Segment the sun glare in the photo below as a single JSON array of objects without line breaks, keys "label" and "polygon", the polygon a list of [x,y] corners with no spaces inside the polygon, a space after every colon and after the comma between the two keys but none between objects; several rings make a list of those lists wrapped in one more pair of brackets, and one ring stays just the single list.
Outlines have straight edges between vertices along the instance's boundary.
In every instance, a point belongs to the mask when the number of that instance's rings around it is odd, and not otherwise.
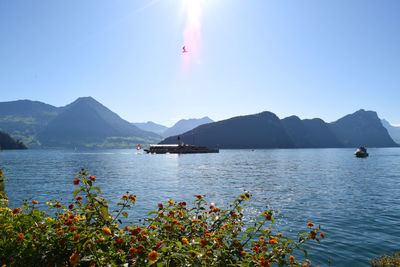
[{"label": "sun glare", "polygon": [[201,30],[201,22],[203,10],[204,0],[183,0],[184,9],[187,15],[186,19],[186,23],[183,34],[183,40],[185,48],[185,54],[183,60],[184,68],[188,69],[191,64],[199,62],[200,53],[202,41]]}]

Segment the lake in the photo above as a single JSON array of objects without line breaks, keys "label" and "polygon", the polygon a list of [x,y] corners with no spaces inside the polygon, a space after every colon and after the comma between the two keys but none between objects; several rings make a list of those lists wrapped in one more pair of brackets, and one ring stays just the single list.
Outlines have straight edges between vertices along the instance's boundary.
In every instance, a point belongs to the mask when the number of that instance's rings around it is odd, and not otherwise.
[{"label": "lake", "polygon": [[387,254],[400,249],[400,148],[369,148],[370,157],[364,159],[354,158],[354,149],[290,149],[250,150],[222,150],[217,154],[168,155],[150,155],[138,153],[134,150],[107,150],[85,151],[49,150],[2,151],[0,155],[0,167],[6,168],[6,175],[10,180],[6,187],[12,207],[19,206],[22,199],[37,199],[42,206],[48,200],[60,199],[67,205],[72,198],[72,192],[76,187],[71,183],[82,166],[91,174],[96,176],[96,184],[102,188],[104,197],[110,200],[120,198],[127,190],[137,195],[136,206],[129,212],[131,221],[146,215],[149,211],[157,209],[157,203],[169,200],[192,202],[196,194],[206,194],[208,200],[220,206],[227,206],[245,189],[249,190],[252,196],[245,211],[246,218],[260,214],[266,206],[277,210],[276,219],[276,229],[293,237],[299,232],[307,231],[306,223],[310,221],[321,225],[326,237],[319,246],[314,242],[308,242],[314,246],[309,252],[313,265],[327,266],[329,258],[332,262],[332,266],[368,266],[368,260],[383,253]]}]

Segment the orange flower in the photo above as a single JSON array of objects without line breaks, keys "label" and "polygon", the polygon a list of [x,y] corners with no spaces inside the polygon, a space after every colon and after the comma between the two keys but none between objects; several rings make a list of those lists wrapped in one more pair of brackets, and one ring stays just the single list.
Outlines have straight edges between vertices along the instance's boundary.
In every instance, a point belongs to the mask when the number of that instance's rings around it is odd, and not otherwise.
[{"label": "orange flower", "polygon": [[57,208],[61,208],[62,206],[60,203],[56,203],[55,206]]},{"label": "orange flower", "polygon": [[320,233],[321,238],[325,238],[325,234],[324,233]]},{"label": "orange flower", "polygon": [[315,225],[311,222],[310,222],[306,225],[311,228],[312,227]]},{"label": "orange flower", "polygon": [[99,238],[101,239],[98,239],[94,242],[98,243],[102,243],[106,240],[103,238]]},{"label": "orange flower", "polygon": [[76,199],[77,201],[81,201],[83,199],[82,196],[78,196]]},{"label": "orange flower", "polygon": [[132,195],[131,197],[130,195],[130,199],[134,201],[136,201],[136,195]]},{"label": "orange flower", "polygon": [[111,234],[111,230],[107,227],[103,227],[102,230],[103,232],[107,234]]},{"label": "orange flower", "polygon": [[127,195],[123,195],[121,199],[125,200],[129,198],[128,197]]},{"label": "orange flower", "polygon": [[267,242],[270,244],[278,244],[278,241],[274,239],[271,239]]},{"label": "orange flower", "polygon": [[157,227],[153,225],[151,225],[148,227],[154,230],[158,228]]},{"label": "orange flower", "polygon": [[307,259],[306,258],[306,262],[309,264],[311,264],[311,261]]},{"label": "orange flower", "polygon": [[246,254],[246,251],[242,250],[240,253],[242,256]]},{"label": "orange flower", "polygon": [[168,202],[171,206],[172,204],[173,206],[174,202],[173,200],[169,200]]},{"label": "orange flower", "polygon": [[73,181],[74,185],[78,185],[80,182],[80,180],[78,179],[76,179]]},{"label": "orange flower", "polygon": [[90,176],[89,179],[93,181],[94,183],[96,179],[95,176]]},{"label": "orange flower", "polygon": [[154,262],[158,259],[158,255],[157,251],[151,251],[148,255],[148,259],[152,262]]},{"label": "orange flower", "polygon": [[24,234],[23,233],[19,233],[16,240],[18,241],[16,242],[19,242],[23,240],[24,236]]},{"label": "orange flower", "polygon": [[302,266],[303,267],[307,267],[308,266],[305,262]]},{"label": "orange flower", "polygon": [[34,200],[32,200],[32,204],[38,204],[38,201]]},{"label": "orange flower", "polygon": [[14,214],[14,215],[18,213],[20,209],[19,208],[15,208],[12,210],[12,214]]},{"label": "orange flower", "polygon": [[58,229],[57,232],[58,235],[61,235],[65,232],[61,229]]},{"label": "orange flower", "polygon": [[188,239],[184,237],[182,239],[182,243],[187,244],[188,246],[189,242]]},{"label": "orange flower", "polygon": [[296,262],[295,261],[295,257],[291,255],[289,258],[289,261],[292,263]]},{"label": "orange flower", "polygon": [[80,238],[80,236],[81,235],[78,234],[74,235],[74,240],[75,242],[79,242]]},{"label": "orange flower", "polygon": [[143,245],[139,245],[137,248],[137,252],[138,250],[139,252],[144,250],[144,249]]},{"label": "orange flower", "polygon": [[135,248],[131,247],[128,252],[129,252],[129,254],[133,255],[137,253],[137,250]]},{"label": "orange flower", "polygon": [[73,253],[70,257],[69,261],[71,265],[75,265],[79,262],[80,258],[79,254],[77,254]]}]

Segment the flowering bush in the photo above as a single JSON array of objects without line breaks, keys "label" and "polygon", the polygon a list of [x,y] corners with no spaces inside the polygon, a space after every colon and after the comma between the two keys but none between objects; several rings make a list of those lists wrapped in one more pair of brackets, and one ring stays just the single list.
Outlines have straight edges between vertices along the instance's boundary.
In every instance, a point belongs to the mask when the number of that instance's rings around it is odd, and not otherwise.
[{"label": "flowering bush", "polygon": [[[149,213],[148,217],[138,225],[132,223],[123,229],[119,226],[121,223],[120,216],[129,217],[125,210],[135,205],[136,196],[127,192],[119,201],[117,210],[109,211],[108,202],[101,197],[101,188],[94,186],[96,178],[82,169],[72,182],[78,187],[73,193],[73,201],[67,207],[57,201],[47,203],[53,212],[53,216],[36,208],[37,201],[25,201],[21,208],[10,209],[5,191],[0,192],[0,265],[15,266],[63,266],[67,265],[88,266],[110,266],[126,264],[140,266],[152,265],[159,266],[269,266],[274,263],[278,265],[305,266],[311,264],[303,247],[303,243],[311,239],[318,241],[325,236],[313,223],[308,223],[308,231],[299,235],[298,240],[294,241],[280,233],[273,233],[272,226],[274,219],[272,210],[267,210],[260,215],[252,225],[246,225],[243,219],[242,208],[251,196],[246,190],[239,196],[228,209],[217,208],[213,203],[207,203],[203,195],[197,195],[192,205],[182,202],[177,203],[172,200],[158,204],[158,209]],[[301,260],[293,256],[295,250],[303,250],[305,257]],[[3,181],[5,176],[0,172]]]}]

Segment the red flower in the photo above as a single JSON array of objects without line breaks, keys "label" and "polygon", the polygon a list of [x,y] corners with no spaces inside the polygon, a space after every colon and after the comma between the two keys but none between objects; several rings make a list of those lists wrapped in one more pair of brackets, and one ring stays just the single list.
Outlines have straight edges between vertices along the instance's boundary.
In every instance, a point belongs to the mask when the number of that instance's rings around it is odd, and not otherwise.
[{"label": "red flower", "polygon": [[158,206],[160,209],[163,209],[163,204],[159,203]]},{"label": "red flower", "polygon": [[82,196],[78,196],[76,199],[77,201],[81,201],[83,199]]},{"label": "red flower", "polygon": [[139,252],[143,250],[145,248],[141,245],[140,244],[137,248],[137,252],[138,250]]},{"label": "red flower", "polygon": [[117,238],[115,242],[117,246],[120,246],[123,242],[124,241],[120,238]]},{"label": "red flower", "polygon": [[73,181],[74,185],[78,185],[80,182],[80,180],[78,178]]},{"label": "red flower", "polygon": [[15,208],[12,210],[12,214],[14,214],[14,215],[18,213],[19,212],[19,208]]},{"label": "red flower", "polygon": [[19,233],[17,237],[17,242],[19,242],[23,240],[24,236],[24,234],[23,233]]},{"label": "red flower", "polygon": [[81,235],[78,234],[74,235],[74,240],[75,242],[79,242],[80,238],[80,236]]},{"label": "red flower", "polygon": [[89,179],[93,181],[94,183],[96,179],[95,176],[90,176]]},{"label": "red flower", "polygon": [[70,226],[73,224],[73,221],[69,219],[68,219],[65,221],[65,225]]},{"label": "red flower", "polygon": [[163,241],[159,241],[156,246],[156,250],[157,249],[164,243]]},{"label": "red flower", "polygon": [[68,207],[69,209],[73,209],[74,205],[72,204],[71,203]]},{"label": "red flower", "polygon": [[56,203],[55,206],[57,208],[61,208],[62,206],[60,203]]},{"label": "red flower", "polygon": [[195,196],[199,199],[201,199],[203,197],[200,195]]},{"label": "red flower", "polygon": [[325,238],[325,234],[324,233],[320,233],[321,238]]},{"label": "red flower", "polygon": [[141,231],[142,229],[139,227],[138,226],[137,228],[130,230],[131,234],[134,235],[138,235]]},{"label": "red flower", "polygon": [[136,195],[132,195],[131,197],[130,195],[130,199],[134,201],[136,201]]},{"label": "red flower", "polygon": [[125,200],[129,198],[128,197],[127,195],[123,195],[121,199]]},{"label": "red flower", "polygon": [[312,227],[315,225],[311,222],[310,222],[306,225],[311,228]]},{"label": "red flower", "polygon": [[32,200],[33,205],[34,204],[38,204],[38,201],[34,200]]},{"label": "red flower", "polygon": [[207,244],[208,243],[207,240],[203,239],[200,241],[200,245],[203,247],[205,247]]}]

